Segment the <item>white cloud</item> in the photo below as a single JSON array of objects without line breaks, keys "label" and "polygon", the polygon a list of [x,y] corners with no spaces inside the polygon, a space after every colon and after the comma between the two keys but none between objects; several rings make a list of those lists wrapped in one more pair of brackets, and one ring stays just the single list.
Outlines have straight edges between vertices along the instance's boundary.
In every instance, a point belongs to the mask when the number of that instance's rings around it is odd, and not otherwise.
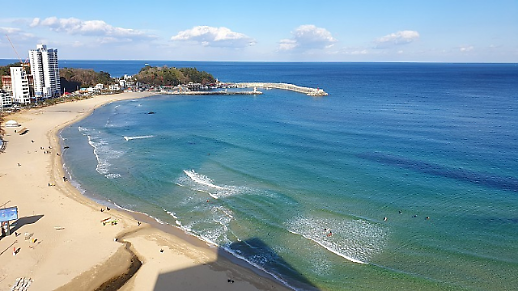
[{"label": "white cloud", "polygon": [[346,55],[351,55],[355,56],[360,55],[365,55],[369,54],[369,51],[367,49],[360,47],[345,47],[340,50],[340,52],[341,54]]},{"label": "white cloud", "polygon": [[130,39],[143,38],[153,38],[153,36],[148,35],[144,32],[139,30],[117,27],[115,27],[101,20],[82,20],[75,18],[65,18],[49,17],[42,20],[39,18],[34,18],[29,27],[48,27],[52,30],[58,32],[64,32],[75,35],[85,35],[100,36],[110,38],[126,38]]},{"label": "white cloud", "polygon": [[32,34],[26,32],[18,28],[8,27],[0,27],[0,39],[8,41],[5,39],[5,35],[8,35],[11,40],[15,41],[23,41],[32,40],[36,37]]},{"label": "white cloud", "polygon": [[19,28],[6,27],[0,27],[0,33],[4,34],[8,34],[9,36],[9,34],[18,33],[21,31]]},{"label": "white cloud", "polygon": [[298,45],[297,41],[292,39],[284,39],[280,41],[279,48],[281,50],[291,50],[297,47]]},{"label": "white cloud", "polygon": [[180,32],[170,39],[174,41],[189,41],[202,44],[203,46],[220,47],[233,47],[237,48],[249,46],[255,44],[255,41],[246,35],[242,33],[235,32],[225,27],[196,26],[194,27]]},{"label": "white cloud", "polygon": [[364,49],[362,50],[358,50],[350,52],[349,54],[354,55],[364,55],[368,54],[368,51]]},{"label": "white cloud", "polygon": [[72,47],[76,47],[75,48],[84,46],[85,45],[81,42],[79,41],[75,41],[72,43]]},{"label": "white cloud", "polygon": [[469,52],[473,50],[475,48],[472,46],[464,46],[459,48],[460,52]]},{"label": "white cloud", "polygon": [[284,39],[280,40],[279,45],[279,50],[289,50],[300,49],[304,50],[309,49],[317,49],[328,48],[332,47],[337,40],[332,37],[331,33],[324,28],[320,28],[313,25],[301,25],[292,32],[292,38],[288,39]]},{"label": "white cloud", "polygon": [[407,44],[419,39],[420,35],[417,31],[406,30],[404,31],[399,31],[382,37],[375,40],[375,44],[376,43],[378,48],[385,47],[393,45],[396,45]]}]

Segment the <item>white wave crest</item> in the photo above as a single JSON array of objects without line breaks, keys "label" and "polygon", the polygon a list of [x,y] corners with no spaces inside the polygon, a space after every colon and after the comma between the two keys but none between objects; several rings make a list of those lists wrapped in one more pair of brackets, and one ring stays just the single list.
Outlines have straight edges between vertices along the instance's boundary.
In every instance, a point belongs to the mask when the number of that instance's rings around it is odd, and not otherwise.
[{"label": "white wave crest", "polygon": [[108,173],[110,174],[106,174],[105,177],[109,179],[116,179],[121,177],[121,175],[116,173]]},{"label": "white wave crest", "polygon": [[[215,199],[231,196],[251,191],[246,187],[227,186],[227,185],[220,186],[215,184],[212,179],[204,175],[198,173],[193,170],[185,170],[183,171],[187,176],[191,182],[189,186],[195,191],[202,192],[206,193]],[[176,185],[184,186],[190,182],[188,181],[184,181],[180,178]]]},{"label": "white wave crest", "polygon": [[175,224],[180,227],[182,226],[182,224],[180,220],[178,218],[174,212],[171,212],[165,209],[163,209],[165,212],[175,219]]},{"label": "white wave crest", "polygon": [[97,162],[96,170],[99,174],[106,175],[112,175],[106,178],[118,178],[114,176],[119,174],[110,173],[110,167],[111,165],[110,160],[120,158],[124,153],[123,151],[113,150],[106,141],[95,137],[92,135],[87,135],[88,143],[92,146],[94,154],[96,158]]},{"label": "white wave crest", "polygon": [[307,217],[299,217],[289,222],[287,226],[288,231],[312,241],[329,251],[354,263],[365,264],[376,254],[381,252],[385,244],[386,231],[379,225],[360,219],[338,219]]},{"label": "white wave crest", "polygon": [[152,135],[147,135],[143,136],[132,136],[134,137],[128,136],[124,136],[124,139],[127,141],[139,139],[144,139],[151,138],[155,137]]}]

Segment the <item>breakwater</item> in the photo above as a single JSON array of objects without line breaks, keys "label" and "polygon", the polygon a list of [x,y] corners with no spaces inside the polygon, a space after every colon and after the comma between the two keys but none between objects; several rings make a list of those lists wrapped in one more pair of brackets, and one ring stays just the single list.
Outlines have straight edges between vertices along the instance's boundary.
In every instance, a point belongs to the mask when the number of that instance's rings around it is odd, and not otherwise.
[{"label": "breakwater", "polygon": [[178,95],[259,95],[264,94],[260,91],[255,90],[253,91],[228,91],[224,90],[226,91],[162,91],[161,94]]},{"label": "breakwater", "polygon": [[[168,90],[162,90],[160,93],[174,95],[259,95],[264,94],[256,89],[260,88],[267,90],[276,89],[287,90],[305,94],[309,96],[315,96],[319,97],[329,95],[323,89],[317,88],[304,87],[286,83],[272,83],[252,82],[247,83],[219,83],[213,88],[205,86],[206,90],[200,90],[197,88],[193,89],[183,86],[172,91]],[[253,91],[242,91],[226,90],[230,88],[231,89],[236,88],[240,89],[249,88],[253,88]]]},{"label": "breakwater", "polygon": [[304,87],[286,83],[267,83],[254,82],[250,83],[235,83],[236,87],[241,88],[263,88],[267,90],[270,89],[277,89],[293,91],[306,94],[310,96],[327,96],[328,94],[323,89],[315,88]]}]

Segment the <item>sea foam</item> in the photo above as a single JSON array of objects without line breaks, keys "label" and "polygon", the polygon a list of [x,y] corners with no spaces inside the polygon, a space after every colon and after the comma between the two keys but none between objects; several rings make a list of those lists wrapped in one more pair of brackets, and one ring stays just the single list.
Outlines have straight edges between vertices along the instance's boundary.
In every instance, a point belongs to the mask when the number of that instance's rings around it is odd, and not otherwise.
[{"label": "sea foam", "polygon": [[146,135],[144,136],[124,136],[124,139],[127,141],[139,139],[146,139],[155,137],[152,135]]},{"label": "sea foam", "polygon": [[214,184],[213,180],[207,176],[198,173],[193,170],[185,170],[183,171],[189,179],[188,182],[181,178],[177,181],[177,185],[185,186],[188,183],[192,190],[206,193],[215,199],[227,197],[248,192],[250,192],[250,189],[246,187],[233,186],[223,185],[222,186]]},{"label": "sea foam", "polygon": [[88,142],[92,147],[95,156],[97,161],[96,170],[99,174],[103,175],[108,178],[111,179],[120,177],[120,174],[114,173],[110,173],[110,166],[112,165],[109,160],[120,158],[124,153],[124,151],[116,150],[112,149],[109,145],[109,143],[98,136],[95,131],[85,128],[78,127],[79,130],[83,135],[87,136]]},{"label": "sea foam", "polygon": [[384,228],[376,224],[360,219],[331,218],[309,217],[298,217],[287,223],[287,228],[289,232],[303,237],[319,245],[329,251],[354,263],[365,264],[376,254],[381,252],[385,244],[386,232]]}]

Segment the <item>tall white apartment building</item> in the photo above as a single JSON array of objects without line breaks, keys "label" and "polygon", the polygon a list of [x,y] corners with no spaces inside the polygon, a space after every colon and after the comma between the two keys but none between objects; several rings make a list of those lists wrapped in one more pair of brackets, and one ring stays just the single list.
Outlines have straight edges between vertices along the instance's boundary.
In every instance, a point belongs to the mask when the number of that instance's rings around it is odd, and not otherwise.
[{"label": "tall white apartment building", "polygon": [[10,70],[12,86],[12,102],[20,104],[29,104],[30,102],[29,84],[27,75],[23,67],[11,67]]},{"label": "tall white apartment building", "polygon": [[46,45],[38,44],[37,49],[29,51],[29,57],[31,68],[31,72],[34,79],[34,93],[37,100],[60,96],[61,87],[60,86],[60,81],[57,52],[57,49],[47,49]]}]

